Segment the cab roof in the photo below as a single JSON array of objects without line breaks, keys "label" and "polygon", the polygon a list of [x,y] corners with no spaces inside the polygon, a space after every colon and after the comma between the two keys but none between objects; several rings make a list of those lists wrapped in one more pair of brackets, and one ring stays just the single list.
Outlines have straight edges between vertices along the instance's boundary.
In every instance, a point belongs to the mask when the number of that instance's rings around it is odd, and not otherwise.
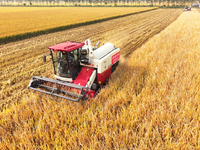
[{"label": "cab roof", "polygon": [[78,42],[70,41],[66,41],[68,42],[61,43],[47,48],[50,49],[51,49],[55,51],[70,52],[79,48],[80,48],[86,44]]}]

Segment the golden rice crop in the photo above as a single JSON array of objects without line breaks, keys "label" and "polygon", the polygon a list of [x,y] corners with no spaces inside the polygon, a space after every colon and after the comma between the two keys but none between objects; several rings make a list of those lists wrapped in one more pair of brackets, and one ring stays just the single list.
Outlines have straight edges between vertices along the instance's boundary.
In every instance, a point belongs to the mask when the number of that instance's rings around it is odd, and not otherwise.
[{"label": "golden rice crop", "polygon": [[[0,115],[0,148],[15,149],[123,149],[200,149],[200,129],[199,125],[200,121],[199,81],[199,63],[200,51],[199,38],[198,34],[200,30],[200,14],[195,11],[181,13],[180,17],[168,27],[147,42],[135,51],[132,46],[130,39],[136,36],[135,32],[130,32],[130,26],[123,26],[117,30],[122,37],[121,41],[115,41],[116,45],[121,48],[122,53],[128,48],[134,51],[126,57],[123,57],[116,71],[112,76],[108,84],[90,104],[86,110],[80,103],[60,103],[31,94],[30,96],[25,98],[24,102],[18,105],[14,105],[11,109],[4,110]],[[154,16],[158,16],[161,18],[154,21],[158,24],[159,20],[167,20],[182,12],[178,10],[156,10]],[[95,37],[95,41],[99,38],[106,41],[107,38],[115,37],[114,30],[107,30],[107,32],[96,37],[96,34],[90,36]],[[153,32],[151,26],[146,32]],[[129,22],[132,16],[126,18]],[[145,24],[140,24],[140,30]],[[115,21],[108,21],[112,24]],[[166,14],[161,17],[161,13]],[[140,38],[144,40],[142,34]],[[127,34],[127,39],[123,37]],[[142,17],[140,13],[138,18]],[[168,19],[164,18],[168,15]]]},{"label": "golden rice crop", "polygon": [[99,7],[95,8],[89,7],[90,8],[84,7],[77,8],[73,7],[63,7],[65,8],[59,7],[55,8],[57,7],[50,8],[52,7],[42,8],[39,7],[35,8],[25,8],[5,7],[0,7],[0,38],[2,37],[16,35],[30,32],[34,32],[48,29],[57,27],[70,25],[91,21],[122,15],[139,12],[154,9],[157,7],[131,8],[122,8],[124,7],[116,8],[107,8]]}]

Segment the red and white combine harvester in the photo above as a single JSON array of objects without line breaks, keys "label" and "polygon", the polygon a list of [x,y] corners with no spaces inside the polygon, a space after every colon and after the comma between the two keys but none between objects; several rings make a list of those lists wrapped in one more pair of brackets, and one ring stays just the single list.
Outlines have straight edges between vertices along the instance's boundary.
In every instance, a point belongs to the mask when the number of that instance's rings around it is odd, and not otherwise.
[{"label": "red and white combine harvester", "polygon": [[[120,49],[115,47],[112,43],[107,43],[97,49],[98,42],[94,48],[91,44],[91,42],[88,38],[84,43],[69,41],[49,47],[51,57],[53,65],[55,77],[57,79],[51,79],[44,77],[39,77],[33,76],[29,84],[28,88],[33,90],[54,96],[61,98],[67,99],[72,101],[76,101],[83,100],[94,97],[97,91],[108,79],[115,70],[119,62],[120,56]],[[44,55],[42,60],[46,61],[46,56]]]}]

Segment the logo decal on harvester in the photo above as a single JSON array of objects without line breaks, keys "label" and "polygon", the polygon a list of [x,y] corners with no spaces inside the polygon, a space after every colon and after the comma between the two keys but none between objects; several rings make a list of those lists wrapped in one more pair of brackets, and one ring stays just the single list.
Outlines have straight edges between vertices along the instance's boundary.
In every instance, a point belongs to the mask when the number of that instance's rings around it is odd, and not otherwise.
[{"label": "logo decal on harvester", "polygon": [[116,53],[116,54],[112,56],[112,64],[113,64],[120,59],[120,52]]}]

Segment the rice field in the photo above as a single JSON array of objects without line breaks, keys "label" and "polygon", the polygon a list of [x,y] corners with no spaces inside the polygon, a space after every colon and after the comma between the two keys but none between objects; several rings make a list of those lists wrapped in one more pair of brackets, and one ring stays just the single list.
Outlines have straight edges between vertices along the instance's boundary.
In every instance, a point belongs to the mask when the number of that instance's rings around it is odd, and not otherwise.
[{"label": "rice field", "polygon": [[74,24],[78,24],[88,22],[92,22],[96,20],[98,20],[131,14],[154,9],[157,7],[126,8],[120,7],[119,8],[113,7],[114,8],[110,7],[105,8],[101,7],[81,7],[77,9],[76,7],[21,7],[0,7],[0,38],[22,34],[35,32],[42,31],[63,26],[73,26]]},{"label": "rice field", "polygon": [[[166,9],[164,10],[155,10],[112,20],[56,33],[41,36],[21,41],[0,46],[0,88],[1,109],[0,118],[0,149],[123,149],[200,149],[200,122],[199,79],[198,75],[200,70],[199,66],[200,48],[198,34],[200,30],[200,13],[195,10],[190,12],[184,12],[181,10]],[[43,53],[49,52],[46,47],[68,40],[82,41],[89,37],[93,44],[100,40],[101,43],[110,42],[121,49],[122,56],[121,61],[116,71],[112,75],[107,85],[100,92],[98,96],[89,103],[87,109],[79,103],[66,102],[60,103],[51,100],[45,97],[41,97],[28,91],[26,88],[30,79],[33,75],[44,76],[53,78],[53,71],[50,59],[45,63],[41,60]]]}]

